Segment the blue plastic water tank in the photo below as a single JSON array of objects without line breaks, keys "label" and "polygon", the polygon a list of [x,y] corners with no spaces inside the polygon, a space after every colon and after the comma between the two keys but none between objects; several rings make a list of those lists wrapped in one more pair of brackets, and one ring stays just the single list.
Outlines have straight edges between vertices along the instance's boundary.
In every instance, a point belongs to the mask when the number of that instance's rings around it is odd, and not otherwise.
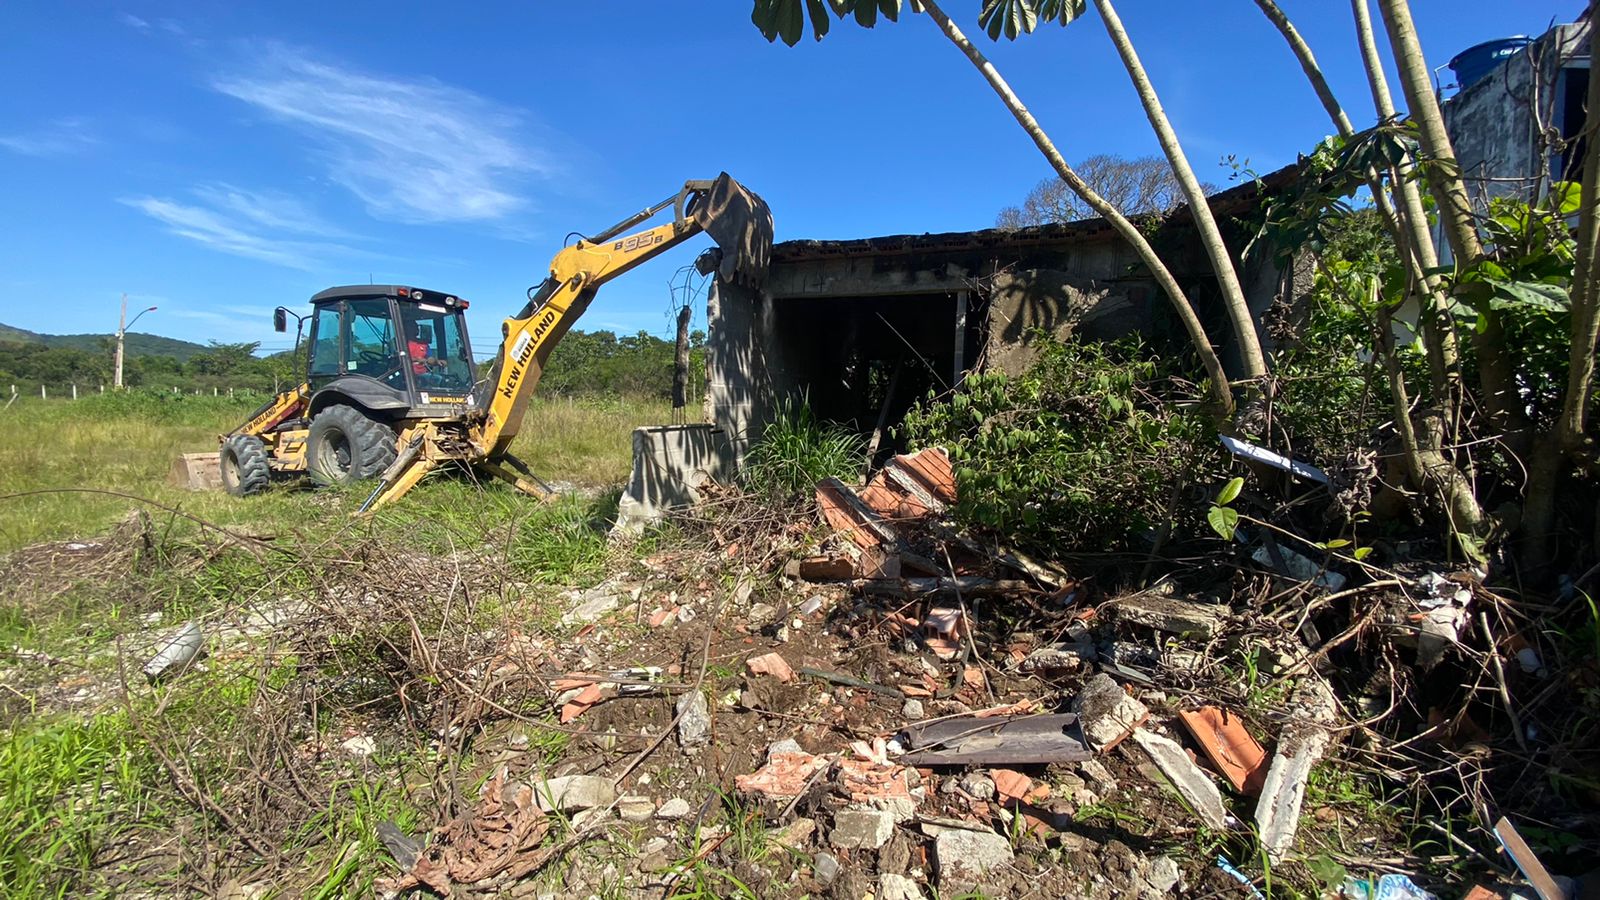
[{"label": "blue plastic water tank", "polygon": [[1504,38],[1480,43],[1457,54],[1447,65],[1455,73],[1458,86],[1463,91],[1487,75],[1503,61],[1531,43],[1532,39],[1524,35]]}]

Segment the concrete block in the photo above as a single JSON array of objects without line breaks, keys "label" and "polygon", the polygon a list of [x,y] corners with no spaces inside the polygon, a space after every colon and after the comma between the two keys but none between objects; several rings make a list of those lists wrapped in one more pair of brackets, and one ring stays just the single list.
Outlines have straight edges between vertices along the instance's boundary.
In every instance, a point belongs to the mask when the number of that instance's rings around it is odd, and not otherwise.
[{"label": "concrete block", "polygon": [[1107,610],[1116,620],[1176,634],[1188,634],[1204,640],[1212,638],[1220,628],[1226,611],[1221,605],[1148,594],[1119,599],[1107,605]]},{"label": "concrete block", "polygon": [[677,426],[649,426],[635,429],[633,436],[633,468],[629,483],[619,502],[618,518],[613,533],[624,534],[639,533],[646,525],[659,521],[672,509],[693,505],[700,499],[699,489],[711,482],[729,482],[734,474],[734,453],[725,431],[709,423]]},{"label": "concrete block", "polygon": [[533,782],[531,786],[539,807],[546,812],[560,811],[565,812],[607,806],[617,798],[616,790],[611,780],[599,776],[571,775]]},{"label": "concrete block", "polygon": [[834,824],[829,840],[834,846],[844,849],[879,849],[892,837],[894,827],[894,816],[887,811],[871,809],[844,809],[836,813]]},{"label": "concrete block", "polygon": [[1102,673],[1088,680],[1075,701],[1075,706],[1083,732],[1091,749],[1100,752],[1107,751],[1125,738],[1140,724],[1148,718],[1148,709],[1136,699],[1127,694],[1110,676]]},{"label": "concrete block", "polygon": [[1014,858],[1010,842],[997,833],[955,829],[940,832],[935,839],[934,862],[940,893],[948,896],[970,890],[982,884],[987,874],[1010,864]]}]

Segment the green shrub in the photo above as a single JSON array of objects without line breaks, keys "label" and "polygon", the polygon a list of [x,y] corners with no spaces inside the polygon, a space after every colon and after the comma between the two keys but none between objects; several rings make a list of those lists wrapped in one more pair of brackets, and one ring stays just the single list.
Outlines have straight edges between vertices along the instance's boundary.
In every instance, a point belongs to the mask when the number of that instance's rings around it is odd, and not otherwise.
[{"label": "green shrub", "polygon": [[1044,552],[1098,551],[1128,546],[1131,537],[1175,516],[1174,490],[1183,485],[1210,482],[1222,456],[1199,411],[1194,385],[1170,377],[1165,362],[1147,357],[1138,343],[1063,343],[1039,334],[1040,357],[1026,373],[1014,378],[1001,373],[972,374],[947,402],[930,397],[909,413],[902,427],[913,447],[943,446],[950,452],[960,494],[956,514],[964,522]]},{"label": "green shrub", "polygon": [[865,441],[861,436],[840,426],[818,420],[804,399],[792,399],[780,405],[774,419],[747,452],[742,476],[746,487],[758,493],[788,499],[808,495],[818,482],[831,476],[853,480],[865,467]]}]

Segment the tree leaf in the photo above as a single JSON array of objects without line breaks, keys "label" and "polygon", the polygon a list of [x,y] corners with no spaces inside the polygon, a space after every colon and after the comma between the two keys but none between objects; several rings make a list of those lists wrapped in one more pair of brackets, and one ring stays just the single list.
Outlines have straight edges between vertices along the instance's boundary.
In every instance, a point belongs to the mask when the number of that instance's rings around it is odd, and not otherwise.
[{"label": "tree leaf", "polygon": [[1240,495],[1244,482],[1243,477],[1235,477],[1228,481],[1223,487],[1219,493],[1216,501],[1219,506],[1225,506],[1230,503]]},{"label": "tree leaf", "polygon": [[1037,25],[1038,15],[1036,6],[1041,0],[985,0],[979,16],[979,24],[986,32],[992,40],[998,40],[1003,32],[1008,39],[1014,40],[1019,34],[1033,31]]},{"label": "tree leaf", "polygon": [[1490,307],[1496,309],[1506,309],[1524,305],[1529,305],[1552,312],[1566,312],[1570,306],[1570,298],[1566,288],[1559,285],[1522,281],[1503,281],[1488,279],[1495,291],[1489,302]]},{"label": "tree leaf", "polygon": [[1233,540],[1239,518],[1239,512],[1229,507],[1212,506],[1209,511],[1207,517],[1208,524],[1215,532],[1225,540]]},{"label": "tree leaf", "polygon": [[1069,24],[1078,17],[1084,14],[1086,6],[1086,0],[1038,0],[1037,5],[1038,18],[1042,21],[1056,20],[1064,26]]},{"label": "tree leaf", "polygon": [[781,9],[777,24],[780,37],[786,45],[792,47],[796,45],[804,33],[804,14],[800,0],[781,0]]},{"label": "tree leaf", "polygon": [[805,0],[812,27],[815,40],[820,41],[824,38],[830,29],[829,10],[826,0]]},{"label": "tree leaf", "polygon": [[1360,547],[1353,551],[1353,558],[1359,561],[1365,559],[1374,549],[1370,546]]}]

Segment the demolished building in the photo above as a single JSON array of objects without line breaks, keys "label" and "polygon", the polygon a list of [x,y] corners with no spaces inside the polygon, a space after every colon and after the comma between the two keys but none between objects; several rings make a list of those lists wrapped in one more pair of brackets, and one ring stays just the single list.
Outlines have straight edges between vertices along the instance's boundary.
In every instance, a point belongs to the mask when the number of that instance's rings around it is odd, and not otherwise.
[{"label": "demolished building", "polygon": [[[709,292],[706,421],[723,432],[736,458],[786,397],[804,398],[816,416],[870,434],[896,425],[915,401],[950,390],[972,370],[1021,371],[1031,361],[1037,335],[1110,339],[1136,334],[1157,344],[1186,341],[1168,300],[1130,246],[1103,218],[1026,228],[836,240],[793,240],[775,245],[769,275],[760,290],[718,281]],[[1238,371],[1216,279],[1186,209],[1181,208],[1150,229],[1151,241],[1199,312],[1230,370]],[[1310,282],[1307,268],[1287,265],[1262,252],[1240,261],[1241,279],[1251,311],[1259,318],[1276,302],[1301,296]],[[1263,194],[1293,181],[1294,165],[1213,196],[1211,202],[1235,254],[1251,237],[1238,223],[1255,211]]]}]

